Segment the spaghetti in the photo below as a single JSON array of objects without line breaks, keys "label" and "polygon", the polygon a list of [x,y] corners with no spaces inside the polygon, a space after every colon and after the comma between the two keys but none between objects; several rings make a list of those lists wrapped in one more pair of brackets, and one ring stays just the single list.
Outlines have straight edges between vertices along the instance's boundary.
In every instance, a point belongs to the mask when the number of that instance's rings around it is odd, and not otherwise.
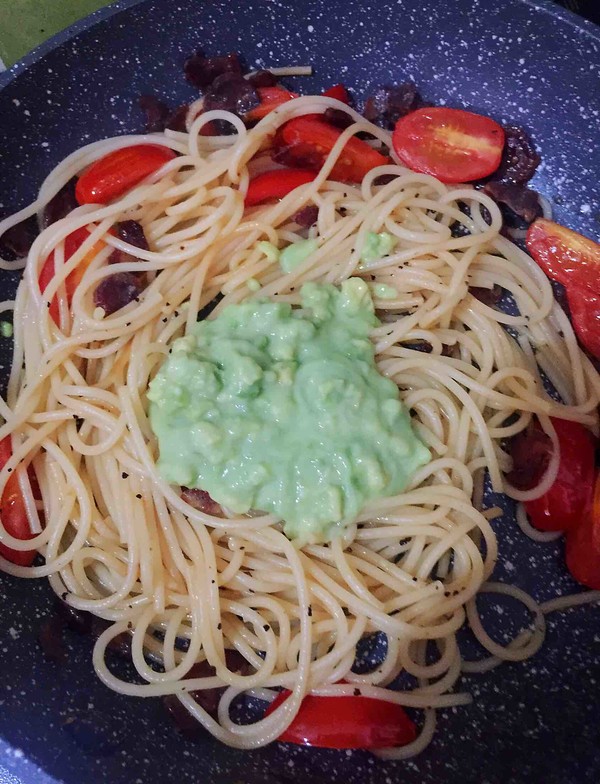
[{"label": "spaghetti", "polygon": [[[545,492],[558,474],[557,456],[534,492],[509,487],[503,475],[511,466],[502,442],[525,428],[534,414],[557,445],[551,416],[583,423],[597,433],[600,378],[579,347],[567,317],[555,302],[549,282],[529,256],[500,234],[501,215],[493,200],[469,186],[445,184],[394,163],[374,169],[356,187],[327,179],[347,140],[363,131],[390,148],[390,135],[331,97],[301,97],[283,104],[249,131],[238,117],[218,110],[198,115],[187,132],[123,137],[94,143],[69,156],[47,177],[34,204],[0,224],[0,231],[37,212],[73,176],[110,151],[141,143],[164,145],[179,154],[154,175],[107,206],[85,205],[43,231],[32,246],[14,304],[14,355],[0,437],[12,436],[12,456],[0,473],[0,490],[13,470],[19,470],[33,538],[24,542],[1,530],[0,541],[16,550],[37,549],[45,562],[25,568],[2,559],[1,568],[17,577],[47,577],[54,591],[74,608],[89,611],[112,623],[96,642],[93,656],[96,673],[111,689],[134,696],[176,695],[188,711],[220,741],[239,748],[253,749],[278,738],[294,717],[305,695],[351,695],[358,684],[363,695],[426,711],[419,739],[405,747],[378,752],[383,757],[404,758],[422,751],[434,733],[436,708],[468,704],[470,695],[456,690],[462,670],[479,670],[532,655],[544,640],[544,612],[599,599],[598,591],[540,606],[517,588],[490,582],[497,556],[497,541],[489,521],[498,511],[483,508],[483,476],[486,469],[493,489],[522,501]],[[358,274],[371,286],[381,324],[372,333],[379,370],[397,383],[418,435],[431,451],[432,462],[417,471],[405,493],[371,503],[341,536],[328,543],[294,547],[273,515],[213,516],[192,507],[156,472],[157,444],[148,422],[146,390],[175,340],[219,294],[224,296],[212,312],[257,295],[298,305],[300,284],[308,280],[336,283]],[[276,204],[244,211],[244,197],[251,175],[264,168],[264,152],[275,129],[294,116],[323,113],[328,107],[346,111],[354,122],[342,134],[314,181],[301,185]],[[504,648],[487,637],[474,602],[480,591],[502,592],[524,602],[536,624]],[[146,272],[150,283],[137,300],[108,316],[93,304],[93,292],[100,282],[116,272]],[[253,724],[240,725],[231,717],[230,706],[243,692],[271,700],[281,686],[292,694],[276,711]],[[104,657],[111,638],[130,631],[132,661],[144,684],[123,682],[108,669]],[[279,249],[307,237],[317,240],[317,250],[288,275],[264,249],[264,240]],[[386,655],[374,671],[359,675],[352,668],[359,640],[375,631],[387,637]],[[462,661],[455,634],[466,621],[492,657],[477,664]],[[369,232],[388,232],[397,242],[388,256],[363,263],[360,256]],[[149,251],[131,246],[110,232],[115,221],[138,220],[149,242]],[[472,296],[470,287],[490,289],[499,284],[515,306],[503,313]],[[209,715],[189,693],[225,686],[216,717]],[[67,307],[64,281],[92,248],[95,253]],[[224,650],[235,648],[250,665],[253,674],[238,674],[227,667]],[[65,258],[65,237],[85,226],[90,235],[72,256]],[[233,136],[203,136],[202,127],[215,120],[226,121],[236,130]],[[308,204],[319,208],[316,224],[306,231],[293,217]],[[54,251],[55,275],[42,293],[39,279],[44,260]],[[186,678],[194,663],[206,660],[217,670],[213,677]],[[404,671],[419,684],[407,692],[387,688]],[[32,464],[42,497],[37,505],[25,468]],[[560,393],[562,404],[545,392],[540,368]],[[114,248],[137,257],[107,265]],[[60,304],[58,326],[48,308],[56,295]],[[439,652],[434,664],[425,656],[431,644]],[[377,297],[383,284],[393,298]],[[414,350],[424,340],[431,353]],[[452,236],[457,222],[466,236]]]}]

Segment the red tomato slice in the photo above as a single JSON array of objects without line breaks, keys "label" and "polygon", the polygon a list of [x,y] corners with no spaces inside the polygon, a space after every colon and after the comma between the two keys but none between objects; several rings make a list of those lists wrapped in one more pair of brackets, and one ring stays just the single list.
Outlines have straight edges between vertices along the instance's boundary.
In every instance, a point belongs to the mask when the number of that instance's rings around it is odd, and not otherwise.
[{"label": "red tomato slice", "polygon": [[176,153],[169,149],[160,145],[142,144],[123,148],[110,153],[96,161],[87,169],[79,179],[76,186],[76,199],[80,205],[91,203],[105,204],[121,196],[160,168],[166,163],[176,157]]},{"label": "red tomato slice", "polygon": [[[65,285],[67,300],[67,304],[70,305],[74,293],[81,280],[86,269],[105,244],[101,242],[95,243],[77,266],[66,278]],[[88,229],[83,227],[76,230],[65,238],[64,247],[64,258],[67,262],[89,236]],[[42,294],[54,276],[55,270],[55,255],[53,250],[45,261],[40,272],[39,280],[40,290]],[[60,321],[59,306],[58,299],[55,295],[51,302],[49,312],[54,322],[58,325]]]},{"label": "red tomato slice", "polygon": [[[284,125],[278,132],[274,141],[275,157],[287,165],[318,171],[340,137],[342,131],[311,115],[293,119]],[[388,158],[358,138],[351,137],[344,147],[330,175],[331,179],[353,182],[361,182],[365,175],[374,168],[390,162]]]},{"label": "red tomato slice", "polygon": [[262,173],[250,181],[245,200],[246,206],[254,206],[272,200],[281,199],[296,188],[314,180],[317,175],[316,172],[298,169],[294,170],[284,170],[280,169]]},{"label": "red tomato slice", "polygon": [[527,249],[536,262],[550,278],[566,286],[576,285],[600,294],[600,245],[587,237],[546,219],[540,218],[532,223],[527,232]]},{"label": "red tomato slice", "polygon": [[596,293],[587,288],[578,285],[570,284],[567,289],[567,300],[569,305],[572,323],[577,336],[584,347],[595,357],[600,358],[600,292]]},{"label": "red tomato slice", "polygon": [[279,86],[256,88],[260,99],[260,104],[245,115],[245,120],[249,122],[254,122],[260,120],[268,114],[274,109],[288,101],[298,97],[298,94],[289,91]]},{"label": "red tomato slice", "polygon": [[439,107],[416,109],[398,121],[393,132],[393,146],[397,155],[406,166],[415,171],[432,175],[444,182],[469,182],[491,175],[499,166],[504,145],[505,136],[502,127],[490,118],[462,110]]},{"label": "red tomato slice", "polygon": [[579,423],[553,418],[552,422],[557,434],[560,451],[560,462],[557,478],[547,493],[537,499],[525,502],[525,507],[533,526],[540,530],[547,531],[567,530],[579,525],[594,491],[596,442],[591,432]]},{"label": "red tomato slice", "polygon": [[590,511],[582,519],[580,524],[573,530],[568,532],[566,540],[566,560],[569,571],[575,580],[591,589],[600,590],[600,518]]},{"label": "red tomato slice", "polygon": [[[25,504],[20,487],[17,473],[13,472],[9,477],[3,491],[0,503],[0,514],[4,527],[8,533],[16,539],[25,540],[33,538],[30,528]],[[36,551],[20,551],[12,549],[0,542],[0,555],[12,563],[21,566],[30,566],[35,558]],[[11,436],[7,436],[0,443],[0,470],[12,456],[12,443]]]},{"label": "red tomato slice", "polygon": [[350,99],[348,91],[344,85],[340,84],[336,84],[323,92],[323,96],[330,97],[338,100],[348,105],[350,104]]},{"label": "red tomato slice", "polygon": [[[345,749],[374,749],[407,745],[417,738],[416,727],[401,706],[381,700],[359,696],[324,697],[307,695],[302,702],[298,713],[290,725],[278,739],[279,741],[324,748]],[[282,691],[268,708],[265,715],[269,715],[289,697],[290,691]]]}]

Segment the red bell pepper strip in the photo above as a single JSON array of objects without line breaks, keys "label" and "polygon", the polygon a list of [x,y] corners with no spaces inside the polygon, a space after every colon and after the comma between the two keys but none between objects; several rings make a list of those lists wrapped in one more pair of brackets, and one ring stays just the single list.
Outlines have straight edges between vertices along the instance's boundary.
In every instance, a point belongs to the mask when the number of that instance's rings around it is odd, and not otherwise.
[{"label": "red bell pepper strip", "polygon": [[[274,142],[274,158],[287,165],[318,171],[343,132],[322,120],[310,115],[293,119],[287,123],[277,132]],[[354,182],[361,182],[365,175],[375,167],[385,165],[390,162],[388,158],[358,138],[351,137],[346,143],[330,175],[331,179]]]},{"label": "red bell pepper strip", "polygon": [[443,107],[426,107],[414,111],[399,119],[394,129],[392,141],[395,152],[405,165],[414,171],[432,175],[444,182],[469,182],[491,175],[499,167],[505,142],[505,135],[501,126],[490,118],[462,110]]},{"label": "red bell pepper strip", "polygon": [[547,219],[539,218],[532,223],[528,230],[526,240],[528,252],[550,278],[564,285],[568,290],[572,285],[600,294],[600,245],[588,238]]},{"label": "red bell pepper strip", "polygon": [[260,104],[256,107],[245,114],[244,119],[248,122],[254,122],[263,118],[277,107],[288,101],[298,97],[298,94],[291,92],[280,86],[257,88],[257,92],[260,99]]},{"label": "red bell pepper strip", "polygon": [[595,471],[595,454],[596,442],[591,432],[579,423],[556,418],[552,418],[558,439],[560,451],[560,462],[556,480],[545,494],[539,498],[523,503],[533,526],[542,531],[568,530],[579,525],[591,500],[594,489]]},{"label": "red bell pepper strip", "polygon": [[272,200],[281,199],[296,188],[314,180],[317,175],[314,171],[295,169],[287,170],[281,169],[266,172],[259,175],[250,181],[245,200],[246,206],[254,206]]},{"label": "red bell pepper strip", "polygon": [[[15,471],[9,476],[4,488],[0,501],[0,516],[5,530],[16,539],[27,540],[35,537],[31,532],[25,504],[20,486],[17,472]],[[0,555],[12,563],[21,566],[30,566],[35,558],[36,550],[28,551],[14,550],[0,542]],[[12,455],[12,443],[11,436],[6,436],[0,443],[0,470],[4,467]]]},{"label": "red bell pepper strip", "polygon": [[[81,281],[84,273],[91,262],[102,248],[104,243],[98,242],[88,251],[77,266],[67,277],[65,281],[67,304],[70,305],[74,292]],[[90,235],[86,227],[77,229],[66,237],[64,243],[64,255],[65,263],[75,253]],[[55,254],[53,250],[45,261],[40,272],[39,280],[40,290],[43,293],[55,274]],[[50,304],[49,313],[54,322],[58,325],[60,320],[60,315],[58,299],[55,295]]]},{"label": "red bell pepper strip", "polygon": [[[279,737],[279,741],[324,748],[345,749],[375,749],[408,745],[417,738],[417,729],[402,707],[396,704],[382,700],[360,696],[344,696],[335,697],[307,695],[302,702],[298,713],[290,725]],[[286,701],[291,692],[283,690],[270,705],[265,715],[269,715]]]},{"label": "red bell pepper strip", "polygon": [[338,100],[348,105],[350,104],[350,99],[349,94],[345,86],[341,84],[336,84],[323,92],[323,96],[333,98]]},{"label": "red bell pepper strip", "polygon": [[176,157],[176,153],[170,149],[160,145],[148,144],[141,144],[127,147],[114,151],[94,162],[80,177],[76,186],[76,199],[80,205],[91,203],[105,204],[121,196],[160,168],[166,163]]},{"label": "red bell pepper strip", "polygon": [[527,234],[527,249],[536,262],[550,278],[565,286],[574,329],[581,343],[594,356],[600,359],[600,245],[590,239],[546,219],[537,219],[530,227]]},{"label": "red bell pepper strip", "polygon": [[600,475],[596,482],[596,487],[593,502],[588,508],[579,525],[567,533],[566,546],[566,561],[569,570],[574,579],[591,589],[600,590]]}]

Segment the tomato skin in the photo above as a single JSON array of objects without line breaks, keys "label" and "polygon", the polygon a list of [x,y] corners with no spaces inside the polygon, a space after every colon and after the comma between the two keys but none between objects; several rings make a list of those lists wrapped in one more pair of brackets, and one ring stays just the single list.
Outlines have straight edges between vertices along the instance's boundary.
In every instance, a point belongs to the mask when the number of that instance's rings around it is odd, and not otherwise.
[{"label": "tomato skin", "polygon": [[323,96],[333,98],[338,100],[350,106],[350,99],[349,94],[347,89],[344,85],[340,83],[333,86],[329,88],[323,92]]},{"label": "tomato skin", "polygon": [[589,238],[544,218],[538,218],[530,226],[527,233],[526,243],[528,252],[550,278],[566,286],[576,285],[600,294],[600,245]]},{"label": "tomato skin", "polygon": [[600,590],[600,549],[598,545],[600,522],[599,518],[590,513],[582,520],[581,524],[572,531],[568,532],[566,540],[566,560],[569,571],[575,580],[591,589]]},{"label": "tomato skin", "polygon": [[[279,741],[324,748],[343,749],[375,749],[407,745],[416,739],[417,735],[416,727],[401,706],[381,700],[360,696],[350,696],[330,697],[307,695],[302,702],[298,713],[290,725],[279,737]],[[267,710],[265,715],[269,715],[281,705],[290,695],[290,691],[282,691]]]},{"label": "tomato skin", "polygon": [[595,469],[595,454],[596,442],[590,431],[579,423],[556,418],[551,418],[558,438],[560,453],[560,461],[557,479],[542,497],[523,503],[533,526],[542,531],[569,530],[579,525],[590,503],[594,489]]},{"label": "tomato skin", "polygon": [[80,177],[76,186],[76,199],[79,204],[105,204],[121,196],[160,168],[166,163],[176,157],[176,153],[170,149],[159,145],[142,144],[129,146],[112,152],[94,162]]},{"label": "tomato skin", "polygon": [[[28,521],[26,509],[20,487],[17,473],[13,472],[8,478],[4,488],[0,502],[0,514],[4,527],[9,534],[15,538],[25,540],[33,538]],[[0,542],[0,554],[7,560],[16,565],[23,566],[31,566],[37,551],[26,551],[14,550]],[[12,456],[12,440],[10,434],[0,441],[0,470]]]},{"label": "tomato skin", "polygon": [[[92,246],[89,252],[85,255],[77,266],[67,277],[65,281],[67,304],[70,305],[74,293],[81,280],[86,269],[105,243],[99,242]],[[77,229],[66,237],[64,243],[64,257],[65,263],[78,250],[90,234],[86,227]],[[53,250],[46,259],[40,272],[39,279],[40,291],[43,293],[55,274],[55,254]],[[54,296],[50,304],[49,313],[55,324],[59,325],[60,315],[58,298]]]},{"label": "tomato skin", "polygon": [[414,171],[432,175],[443,182],[469,182],[491,175],[499,167],[504,145],[505,135],[501,126],[490,118],[461,110],[442,107],[429,107],[418,109],[399,119],[393,133],[393,148],[403,163]]},{"label": "tomato skin", "polygon": [[290,100],[299,97],[297,93],[291,92],[280,86],[274,86],[270,87],[257,88],[257,92],[260,99],[260,105],[246,113],[244,119],[249,122],[254,122],[263,118],[277,107]]},{"label": "tomato skin", "polygon": [[578,526],[567,532],[566,543],[566,561],[569,570],[574,579],[591,589],[600,590],[600,473],[596,478],[593,496]]},{"label": "tomato skin", "polygon": [[600,245],[592,240],[551,221],[542,218],[536,220],[529,228],[527,235],[527,250],[536,262],[549,277],[565,286],[574,329],[581,343],[594,356],[600,358]]},{"label": "tomato skin", "polygon": [[[292,119],[279,130],[274,140],[275,158],[288,165],[318,171],[343,132],[311,114]],[[366,174],[375,167],[389,164],[389,159],[363,141],[354,137],[350,137],[336,162],[330,175],[330,179],[360,183]]]},{"label": "tomato skin", "polygon": [[571,314],[571,318],[574,329],[582,345],[595,357],[600,358],[600,294],[580,286],[572,284],[567,289],[567,298]]},{"label": "tomato skin", "polygon": [[245,206],[254,206],[268,201],[282,198],[299,186],[313,181],[317,176],[316,172],[301,169],[287,170],[280,169],[262,173],[250,181],[245,200]]}]

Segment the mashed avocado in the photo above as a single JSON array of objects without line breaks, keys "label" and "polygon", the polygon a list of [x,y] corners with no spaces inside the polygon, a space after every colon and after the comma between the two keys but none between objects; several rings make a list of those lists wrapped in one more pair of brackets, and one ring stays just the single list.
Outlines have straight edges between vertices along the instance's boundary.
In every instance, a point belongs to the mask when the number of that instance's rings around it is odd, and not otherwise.
[{"label": "mashed avocado", "polygon": [[343,282],[341,289],[328,284],[307,283],[301,289],[302,307],[294,310],[289,304],[257,299],[228,307],[215,319],[197,323],[188,335],[173,342],[172,352],[149,387],[150,421],[160,446],[159,471],[167,481],[207,491],[218,502],[240,514],[252,509],[272,512],[282,519],[287,536],[305,542],[324,541],[356,516],[368,500],[403,491],[415,469],[427,463],[431,455],[412,430],[409,417],[400,401],[396,385],[377,371],[369,332],[378,323],[366,283],[356,278]]},{"label": "mashed avocado", "polygon": [[397,243],[397,238],[387,232],[378,233],[368,232],[365,239],[361,254],[361,261],[369,263],[390,254]]}]

